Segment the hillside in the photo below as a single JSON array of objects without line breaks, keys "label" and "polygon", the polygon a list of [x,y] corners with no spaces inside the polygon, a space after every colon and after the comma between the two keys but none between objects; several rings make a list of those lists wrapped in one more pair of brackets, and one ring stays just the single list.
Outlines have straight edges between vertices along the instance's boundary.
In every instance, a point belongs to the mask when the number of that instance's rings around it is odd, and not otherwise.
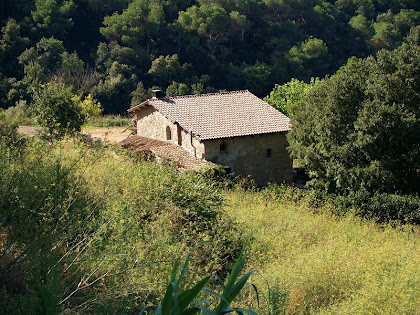
[{"label": "hillside", "polygon": [[[246,189],[225,179],[209,171],[179,171],[175,166],[130,156],[122,148],[82,141],[78,138],[52,143],[35,137],[25,138],[2,125],[0,141],[0,236],[0,314],[48,314],[92,312],[100,314],[102,304],[114,312],[140,311],[143,306],[161,303],[167,280],[176,258],[192,253],[185,284],[190,287],[205,276],[214,275],[225,278],[242,248],[251,253],[244,270],[257,270],[250,280],[259,289],[260,305],[251,286],[243,292],[233,305],[253,309],[259,314],[305,314],[310,313],[353,314],[357,313],[414,314],[419,312],[420,272],[419,268],[420,238],[418,226],[397,223],[380,224],[358,217],[356,208],[348,207],[346,215],[340,215],[333,200],[322,201],[311,191],[274,186],[260,190]],[[210,288],[219,292],[221,288],[216,281],[210,281]]]}]

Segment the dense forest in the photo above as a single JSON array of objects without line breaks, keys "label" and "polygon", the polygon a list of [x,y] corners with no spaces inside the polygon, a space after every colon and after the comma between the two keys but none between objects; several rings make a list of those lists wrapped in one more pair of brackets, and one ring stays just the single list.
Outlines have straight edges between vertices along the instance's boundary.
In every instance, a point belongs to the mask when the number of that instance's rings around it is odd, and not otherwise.
[{"label": "dense forest", "polygon": [[91,95],[101,102],[105,113],[123,113],[129,106],[148,98],[151,88],[160,87],[168,96],[224,90],[247,89],[261,97],[268,95],[276,83],[281,85],[293,78],[308,81],[312,77],[323,77],[327,74],[332,74],[352,56],[363,58],[374,54],[381,49],[393,49],[405,42],[420,42],[420,2],[412,0],[196,0],[4,0],[0,4],[0,108],[7,108],[24,99],[30,105],[39,85],[54,81],[71,87],[73,93],[84,96]]}]

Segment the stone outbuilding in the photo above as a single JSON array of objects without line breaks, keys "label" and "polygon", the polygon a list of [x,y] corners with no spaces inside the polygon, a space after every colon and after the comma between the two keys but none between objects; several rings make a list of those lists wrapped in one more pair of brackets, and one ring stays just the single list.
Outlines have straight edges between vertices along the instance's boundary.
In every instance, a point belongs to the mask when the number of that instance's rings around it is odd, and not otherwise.
[{"label": "stone outbuilding", "polygon": [[289,118],[247,90],[183,96],[168,98],[160,98],[160,91],[154,91],[152,98],[128,110],[135,118],[138,135],[158,140],[167,141],[179,146],[190,153],[194,157],[227,166],[227,171],[239,175],[251,175],[258,185],[264,185],[270,182],[285,183],[291,183],[293,179],[292,161],[287,151],[286,133],[290,130],[290,123]]}]

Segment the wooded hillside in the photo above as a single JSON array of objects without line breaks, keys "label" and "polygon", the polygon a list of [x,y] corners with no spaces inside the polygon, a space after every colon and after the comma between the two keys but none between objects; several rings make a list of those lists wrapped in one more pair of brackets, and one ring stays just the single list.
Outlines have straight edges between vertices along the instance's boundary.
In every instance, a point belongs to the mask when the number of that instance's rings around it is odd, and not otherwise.
[{"label": "wooded hillside", "polygon": [[295,78],[308,81],[310,77],[323,77],[327,74],[332,74],[352,56],[365,57],[383,48],[392,49],[407,41],[418,43],[420,36],[420,2],[415,0],[165,0],[4,0],[0,2],[0,107],[6,108],[23,99],[31,104],[34,90],[40,84],[57,81],[73,87],[73,92],[85,96],[91,94],[102,103],[105,113],[122,113],[131,105],[148,98],[152,87],[161,87],[168,96],[221,90],[247,89],[261,97],[268,95],[276,83],[281,84]]}]

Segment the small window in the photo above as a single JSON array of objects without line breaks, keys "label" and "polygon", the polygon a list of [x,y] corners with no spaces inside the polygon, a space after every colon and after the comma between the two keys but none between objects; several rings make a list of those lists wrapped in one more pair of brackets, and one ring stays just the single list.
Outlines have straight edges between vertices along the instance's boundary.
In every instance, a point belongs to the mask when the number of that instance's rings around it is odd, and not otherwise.
[{"label": "small window", "polygon": [[270,148],[269,147],[266,151],[266,156],[267,158],[271,158],[272,156],[272,149]]},{"label": "small window", "polygon": [[169,126],[167,126],[166,129],[166,140],[172,140],[171,130]]},{"label": "small window", "polygon": [[225,142],[221,142],[219,146],[219,150],[221,155],[229,153],[228,152],[228,144]]}]

